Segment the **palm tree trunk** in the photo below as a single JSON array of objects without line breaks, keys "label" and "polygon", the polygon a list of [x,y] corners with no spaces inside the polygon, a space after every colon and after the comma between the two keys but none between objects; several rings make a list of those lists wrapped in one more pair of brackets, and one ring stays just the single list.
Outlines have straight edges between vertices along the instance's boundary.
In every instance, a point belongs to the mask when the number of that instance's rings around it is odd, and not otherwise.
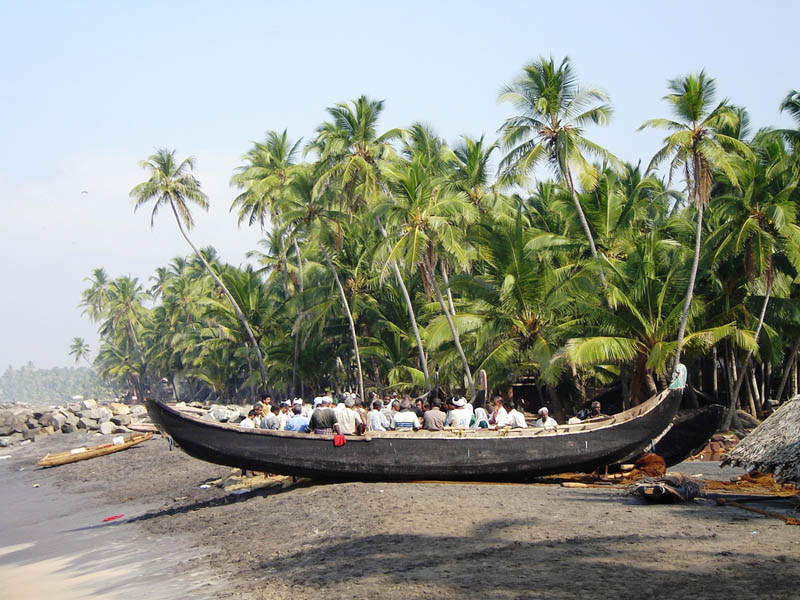
[{"label": "palm tree trunk", "polygon": [[717,364],[718,360],[717,353],[717,349],[716,344],[712,349],[712,354],[713,366],[712,375],[713,397],[715,403],[717,403],[719,398],[718,383],[718,377]]},{"label": "palm tree trunk", "polygon": [[[596,260],[598,255],[592,232],[584,213],[577,194],[569,167],[559,158],[559,164],[572,199],[591,251],[592,257]],[[604,293],[606,292],[607,286],[605,275],[600,267],[599,275]],[[606,304],[611,308],[607,295],[606,297]]]},{"label": "palm tree trunk", "polygon": [[677,337],[677,347],[674,362],[676,366],[679,363],[689,314],[700,256],[703,213],[703,206],[699,205],[698,210],[694,256],[689,280]]},{"label": "palm tree trunk", "polygon": [[352,339],[353,347],[357,365],[359,390],[360,397],[363,401],[365,399],[363,381],[363,376],[357,337],[354,323],[348,302],[337,272],[326,250],[323,249],[322,253],[331,272],[335,280],[338,291],[345,310],[349,325]]},{"label": "palm tree trunk", "polygon": [[[430,382],[426,353],[425,353],[418,327],[412,302],[398,265],[393,259],[390,263],[403,296],[411,323],[417,346],[421,366],[425,377],[426,383]],[[375,217],[381,234],[384,239],[389,237],[379,217]]]},{"label": "palm tree trunk", "polygon": [[470,399],[474,398],[474,383],[467,359],[461,345],[459,336],[454,324],[453,317],[449,311],[435,277],[435,272],[433,267],[423,262],[422,265],[431,283],[431,285],[443,311],[451,331],[456,349],[462,361],[467,382]]},{"label": "palm tree trunk", "polygon": [[[731,396],[728,411],[724,423],[723,430],[729,429],[733,418],[733,413],[736,409],[739,393],[744,379],[747,375],[748,366],[754,352],[751,349],[747,354],[736,382]],[[760,314],[755,334],[755,343],[757,344],[762,327],[771,292],[772,284],[771,282],[767,288],[766,293]]]},{"label": "palm tree trunk", "polygon": [[264,389],[267,388],[268,375],[264,360],[257,341],[244,314],[229,291],[220,278],[215,272],[202,254],[191,241],[184,229],[177,211],[172,200],[170,204],[180,231],[184,238],[201,261],[209,273],[231,303],[235,313],[241,322],[257,354],[260,372]]},{"label": "palm tree trunk", "polygon": [[800,350],[800,335],[796,339],[788,356],[786,362],[779,387],[775,397],[775,400],[780,403],[782,396],[790,375],[796,362],[797,355]]},{"label": "palm tree trunk", "polygon": [[452,315],[456,314],[453,300],[451,290],[449,286],[449,280],[448,276],[447,269],[443,261],[440,265],[440,269],[442,273],[444,283],[446,287],[446,292],[448,300],[448,304]]},{"label": "palm tree trunk", "polygon": [[[300,317],[298,314],[295,324],[296,331],[295,336],[295,342],[293,364],[292,387],[290,396],[294,396],[297,388],[297,374],[299,358],[300,340],[300,334],[299,327]],[[300,249],[296,239],[293,237],[293,244],[297,258],[299,275],[298,289],[301,296],[301,313],[303,308],[302,301],[302,295],[304,290],[302,257],[300,253]]]},{"label": "palm tree trunk", "polygon": [[748,370],[749,400],[749,404],[750,414],[757,419],[758,415],[756,404],[761,402],[758,388],[758,384],[756,380],[753,365],[748,366]]}]

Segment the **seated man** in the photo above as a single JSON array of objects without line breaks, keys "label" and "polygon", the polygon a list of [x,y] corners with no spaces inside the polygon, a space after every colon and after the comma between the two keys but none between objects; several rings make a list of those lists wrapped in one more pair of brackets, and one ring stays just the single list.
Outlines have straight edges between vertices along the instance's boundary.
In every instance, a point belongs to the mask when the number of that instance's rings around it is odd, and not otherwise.
[{"label": "seated man", "polygon": [[[506,406],[507,415],[506,419],[507,425],[513,428],[527,428],[527,423],[522,412],[518,411],[509,401]],[[554,420],[552,424],[556,424]]]},{"label": "seated man", "polygon": [[338,403],[334,409],[342,434],[351,435],[361,432],[362,421],[360,416],[353,408],[355,401],[353,397],[348,395],[345,400]]},{"label": "seated man", "polygon": [[455,408],[448,413],[445,426],[461,429],[469,429],[472,417],[472,411],[466,408],[467,403],[465,397],[452,400],[453,407]]},{"label": "seated man", "polygon": [[302,403],[292,405],[292,416],[287,421],[285,427],[285,431],[294,431],[303,433],[307,433],[309,430],[309,418],[303,415]]},{"label": "seated man", "polygon": [[279,420],[277,419],[278,407],[271,405],[267,405],[265,414],[261,419],[260,428],[270,430],[280,430]]},{"label": "seated man", "polygon": [[549,416],[549,411],[546,406],[539,409],[538,413],[540,417],[535,423],[535,427],[554,428],[558,425],[555,419]]},{"label": "seated man", "polygon": [[[493,406],[494,408],[489,420],[489,423],[498,427],[504,427],[507,420],[507,412],[504,406],[503,398],[498,395],[493,398]],[[505,423],[502,426],[501,423]]]},{"label": "seated man", "polygon": [[255,428],[255,420],[257,417],[255,410],[250,410],[247,417],[239,423],[239,427],[251,429]]},{"label": "seated man", "polygon": [[592,402],[590,412],[585,416],[583,420],[587,420],[597,418],[608,418],[609,416],[602,413],[601,407],[601,403],[596,400]]},{"label": "seated man", "polygon": [[285,426],[289,419],[292,415],[291,406],[292,406],[291,401],[285,400],[280,403],[279,411],[276,416],[278,421],[279,426],[278,429],[281,430],[285,429]]},{"label": "seated man", "polygon": [[435,431],[442,430],[446,421],[446,414],[441,409],[441,402],[437,399],[433,401],[431,409],[425,412],[423,416],[423,428],[426,430]]},{"label": "seated man", "polygon": [[390,422],[382,411],[383,403],[378,398],[372,402],[372,410],[370,410],[367,416],[367,431],[387,431],[390,426]]},{"label": "seated man", "polygon": [[416,430],[420,428],[419,420],[415,413],[411,409],[411,405],[408,399],[404,399],[400,404],[400,410],[394,414],[390,426],[392,430],[403,431]]},{"label": "seated man", "polygon": [[316,434],[327,434],[336,433],[340,435],[341,431],[335,411],[331,408],[332,400],[329,396],[324,396],[320,399],[319,406],[313,412],[310,419],[309,426],[310,431]]}]

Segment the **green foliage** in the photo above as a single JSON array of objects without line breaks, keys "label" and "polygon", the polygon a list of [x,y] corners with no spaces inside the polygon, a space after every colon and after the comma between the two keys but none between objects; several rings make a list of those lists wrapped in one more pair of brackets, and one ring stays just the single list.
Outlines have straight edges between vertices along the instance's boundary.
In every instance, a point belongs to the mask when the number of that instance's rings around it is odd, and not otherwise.
[{"label": "green foliage", "polygon": [[[421,393],[437,371],[441,385],[455,391],[471,387],[471,372],[486,370],[492,387],[532,376],[542,392],[570,389],[579,402],[582,389],[621,380],[631,400],[642,400],[669,374],[670,358],[681,352],[689,364],[715,350],[726,359],[751,351],[774,368],[781,367],[792,341],[800,334],[800,247],[797,130],[759,131],[750,139],[747,110],[715,99],[716,83],[704,71],[668,82],[671,118],[649,120],[643,127],[666,129],[667,137],[647,169],[622,162],[584,136],[588,126],[608,124],[613,111],[605,92],[579,85],[569,59],[542,58],[529,64],[500,94],[517,112],[502,124],[498,141],[465,135],[452,147],[424,123],[380,131],[384,102],[364,97],[330,106],[312,141],[303,148],[284,131],[272,131],[246,151],[230,182],[239,192],[232,205],[238,222],[260,227],[265,238],[249,255],[257,267],[237,268],[223,263],[211,247],[158,268],[147,285],[129,277],[112,278],[101,267],[92,271],[79,305],[98,328],[102,341],[93,364],[99,375],[125,393],[145,393],[162,377],[180,381],[184,396],[250,399],[258,382],[259,353],[264,357],[270,391],[279,395],[308,395],[328,390],[385,389]],[[173,152],[163,150],[143,163],[151,177],[130,192],[137,206],[174,207],[182,233],[192,225],[189,204],[208,205],[191,171],[194,160],[176,161]],[[780,106],[794,118],[800,115],[797,92],[791,91]],[[76,360],[88,359],[90,349],[77,337],[69,349]],[[554,177],[531,179],[536,165],[549,166]],[[672,187],[672,173],[685,177],[685,190]],[[667,162],[667,178],[652,169]],[[763,322],[758,318],[769,297]]]}]

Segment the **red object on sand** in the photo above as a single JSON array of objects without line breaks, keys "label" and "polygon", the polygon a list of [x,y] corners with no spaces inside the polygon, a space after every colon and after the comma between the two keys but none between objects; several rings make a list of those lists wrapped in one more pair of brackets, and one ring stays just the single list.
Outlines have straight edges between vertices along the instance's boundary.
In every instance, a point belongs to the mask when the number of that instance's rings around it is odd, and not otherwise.
[{"label": "red object on sand", "polygon": [[339,447],[337,446],[342,446],[346,444],[346,439],[344,435],[339,434],[335,434],[334,437],[334,446]]},{"label": "red object on sand", "polygon": [[107,522],[122,518],[125,516],[123,515],[117,515],[113,516],[110,516],[103,519],[103,522]]}]

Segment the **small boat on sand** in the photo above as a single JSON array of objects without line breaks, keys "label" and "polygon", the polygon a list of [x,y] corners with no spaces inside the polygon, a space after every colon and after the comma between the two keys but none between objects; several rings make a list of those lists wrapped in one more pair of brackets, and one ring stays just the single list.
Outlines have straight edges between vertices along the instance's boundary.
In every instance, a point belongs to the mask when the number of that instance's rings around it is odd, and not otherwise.
[{"label": "small boat on sand", "polygon": [[669,430],[655,445],[652,452],[664,458],[667,467],[671,467],[697,454],[703,449],[720,426],[725,414],[725,407],[717,404],[713,404],[702,408],[693,410],[675,417]]},{"label": "small boat on sand", "polygon": [[49,453],[37,462],[37,466],[46,467],[57,466],[89,459],[125,450],[152,438],[153,432],[133,434],[123,439],[118,443],[111,443],[85,448],[77,448],[69,451],[57,453]]},{"label": "small boat on sand", "polygon": [[323,479],[350,480],[408,480],[521,481],[542,475],[576,471],[591,471],[639,453],[667,430],[680,404],[685,377],[677,377],[670,387],[636,407],[600,421],[547,428],[507,429],[496,430],[476,429],[406,432],[370,432],[362,436],[347,436],[345,445],[334,446],[334,436],[240,428],[236,425],[210,422],[178,411],[157,400],[146,400],[151,420],[189,455],[209,462],[250,470]]}]

